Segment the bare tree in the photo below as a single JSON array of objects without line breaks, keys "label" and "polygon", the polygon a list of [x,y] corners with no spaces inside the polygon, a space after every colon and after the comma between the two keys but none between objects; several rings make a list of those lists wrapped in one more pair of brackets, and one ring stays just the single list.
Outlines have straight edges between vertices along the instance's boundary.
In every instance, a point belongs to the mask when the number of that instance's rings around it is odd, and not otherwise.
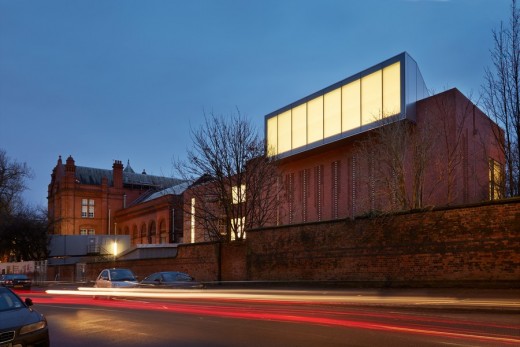
[{"label": "bare tree", "polygon": [[[483,87],[484,105],[488,113],[504,130],[504,145],[503,150],[505,158],[505,196],[518,196],[520,192],[520,74],[520,10],[517,6],[517,0],[511,0],[511,14],[507,28],[502,21],[499,30],[493,30],[494,47],[491,51],[492,67],[485,70],[485,83]],[[497,139],[503,135],[499,132],[496,133]]]},{"label": "bare tree", "polygon": [[185,195],[185,212],[191,215],[192,221],[204,229],[209,240],[240,240],[244,238],[246,231],[254,227],[261,227],[273,221],[276,213],[277,183],[277,171],[273,157],[268,157],[265,144],[249,121],[238,112],[227,117],[214,114],[205,114],[204,123],[200,128],[191,131],[193,147],[187,151],[187,161],[174,161],[174,168],[181,177],[194,183]]},{"label": "bare tree", "polygon": [[25,180],[32,177],[32,170],[24,163],[20,163],[9,158],[4,150],[0,150],[0,259],[5,256],[19,260],[37,260],[45,258],[47,254],[47,228],[48,224],[45,212],[38,208],[33,208],[25,205],[21,195],[26,188]]},{"label": "bare tree", "polygon": [[0,215],[8,215],[13,213],[22,206],[22,200],[21,195],[27,188],[25,182],[25,180],[32,177],[31,169],[24,163],[20,163],[14,160],[11,160],[7,155],[6,151],[0,149]]},{"label": "bare tree", "polygon": [[[407,120],[396,121],[391,118],[381,118],[379,122],[379,126],[368,134],[365,140],[358,143],[358,157],[367,159],[369,194],[371,200],[375,200],[377,195],[379,201],[387,200],[388,205],[379,207],[385,210],[404,210],[423,207],[425,174],[431,162],[431,152],[435,142],[436,133],[425,123],[422,127],[418,127],[413,123]],[[372,201],[370,206],[371,210],[377,209]]]},{"label": "bare tree", "polygon": [[0,254],[7,255],[9,260],[16,261],[40,260],[48,258],[48,230],[47,213],[43,209],[24,206],[15,213],[5,217],[0,222]]}]

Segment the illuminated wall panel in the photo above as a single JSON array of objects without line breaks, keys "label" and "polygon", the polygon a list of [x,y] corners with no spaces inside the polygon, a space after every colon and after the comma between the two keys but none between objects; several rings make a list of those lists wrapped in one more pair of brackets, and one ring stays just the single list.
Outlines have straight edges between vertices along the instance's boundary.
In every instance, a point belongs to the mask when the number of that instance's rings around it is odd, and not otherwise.
[{"label": "illuminated wall panel", "polygon": [[296,148],[304,146],[307,144],[307,105],[306,103],[292,109],[292,148]]},{"label": "illuminated wall panel", "polygon": [[375,122],[381,118],[382,108],[382,71],[379,70],[366,76],[361,79],[361,99],[362,125],[364,125]]},{"label": "illuminated wall panel", "polygon": [[360,80],[357,80],[342,87],[342,130],[343,132],[355,129],[360,127],[361,123],[360,85]]},{"label": "illuminated wall panel", "polygon": [[383,69],[383,116],[385,117],[401,113],[401,91],[400,84],[401,82],[400,65],[399,61]]},{"label": "illuminated wall panel", "polygon": [[278,116],[278,153],[282,153],[288,151],[292,149],[291,128],[291,110],[290,110],[283,113]]},{"label": "illuminated wall panel", "polygon": [[272,117],[267,120],[267,137],[268,155],[273,156],[271,155],[276,155],[279,153],[278,150],[277,139],[278,135],[278,131],[277,124],[278,118],[276,117]]},{"label": "illuminated wall panel", "polygon": [[333,136],[338,134],[342,132],[341,120],[342,122],[341,115],[342,110],[341,107],[341,88],[338,88],[324,95],[324,136],[325,138]]},{"label": "illuminated wall panel", "polygon": [[323,139],[323,95],[309,101],[307,107],[307,120],[308,124],[307,135],[308,133],[307,139],[308,143],[312,143]]}]

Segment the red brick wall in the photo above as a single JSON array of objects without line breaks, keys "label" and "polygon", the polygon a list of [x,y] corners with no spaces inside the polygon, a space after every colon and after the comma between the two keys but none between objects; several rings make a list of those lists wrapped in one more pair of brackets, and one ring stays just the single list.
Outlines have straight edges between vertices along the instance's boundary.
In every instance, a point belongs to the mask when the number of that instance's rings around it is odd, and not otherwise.
[{"label": "red brick wall", "polygon": [[[87,264],[87,281],[93,281],[102,269],[113,266],[130,268],[142,279],[152,272],[166,270],[185,271],[201,281],[216,281],[220,278],[224,281],[333,281],[353,285],[376,286],[445,286],[520,287],[520,198],[457,208],[405,213],[374,218],[360,218],[353,221],[349,219],[254,230],[248,231],[247,242],[227,244],[209,243],[179,245],[178,254],[175,258],[92,263]],[[49,267],[50,280],[56,269]],[[222,260],[219,268],[218,253],[222,253]]]},{"label": "red brick wall", "polygon": [[235,242],[228,244],[222,244],[222,250],[221,279],[224,281],[242,281],[247,279],[246,254],[247,256],[247,246],[246,242]]},{"label": "red brick wall", "polygon": [[305,281],[329,281],[352,282],[360,284],[406,286],[462,286],[466,285],[497,286],[520,286],[520,199],[507,202],[493,203],[456,209],[441,209],[428,212],[408,213],[369,219],[346,220],[318,223],[313,223],[252,231],[248,233],[248,269],[249,280]]}]

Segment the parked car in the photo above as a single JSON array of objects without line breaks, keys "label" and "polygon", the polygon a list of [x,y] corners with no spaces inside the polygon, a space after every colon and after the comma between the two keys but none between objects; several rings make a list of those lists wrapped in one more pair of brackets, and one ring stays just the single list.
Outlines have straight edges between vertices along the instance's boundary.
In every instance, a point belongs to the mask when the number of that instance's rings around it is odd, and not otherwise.
[{"label": "parked car", "polygon": [[127,288],[134,287],[138,286],[138,282],[136,277],[133,272],[129,269],[121,268],[114,268],[110,269],[103,269],[96,279],[94,287],[101,288]]},{"label": "parked car", "polygon": [[0,346],[34,346],[49,347],[49,335],[47,322],[44,316],[32,308],[33,303],[31,299],[27,298],[24,301],[10,289],[5,287],[0,287]]},{"label": "parked car", "polygon": [[32,282],[27,275],[23,274],[2,274],[4,275],[0,275],[0,285],[7,287],[16,288],[30,289],[31,287]]},{"label": "parked car", "polygon": [[191,276],[187,274],[182,272],[172,271],[165,271],[163,272],[157,272],[150,275],[141,281],[139,285],[141,287],[179,288],[201,288],[204,286],[200,283],[195,281]]}]

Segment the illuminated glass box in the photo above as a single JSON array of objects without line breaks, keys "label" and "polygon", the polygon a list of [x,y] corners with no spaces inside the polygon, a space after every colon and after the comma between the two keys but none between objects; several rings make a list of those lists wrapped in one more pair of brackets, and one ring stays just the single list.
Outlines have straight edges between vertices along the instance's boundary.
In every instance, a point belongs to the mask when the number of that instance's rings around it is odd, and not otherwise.
[{"label": "illuminated glass box", "polygon": [[268,149],[271,156],[275,155],[282,158],[373,129],[384,122],[406,118],[415,121],[415,102],[428,96],[428,92],[421,74],[415,61],[406,53],[402,53],[394,57],[334,84],[271,113],[265,117],[266,136]]}]

